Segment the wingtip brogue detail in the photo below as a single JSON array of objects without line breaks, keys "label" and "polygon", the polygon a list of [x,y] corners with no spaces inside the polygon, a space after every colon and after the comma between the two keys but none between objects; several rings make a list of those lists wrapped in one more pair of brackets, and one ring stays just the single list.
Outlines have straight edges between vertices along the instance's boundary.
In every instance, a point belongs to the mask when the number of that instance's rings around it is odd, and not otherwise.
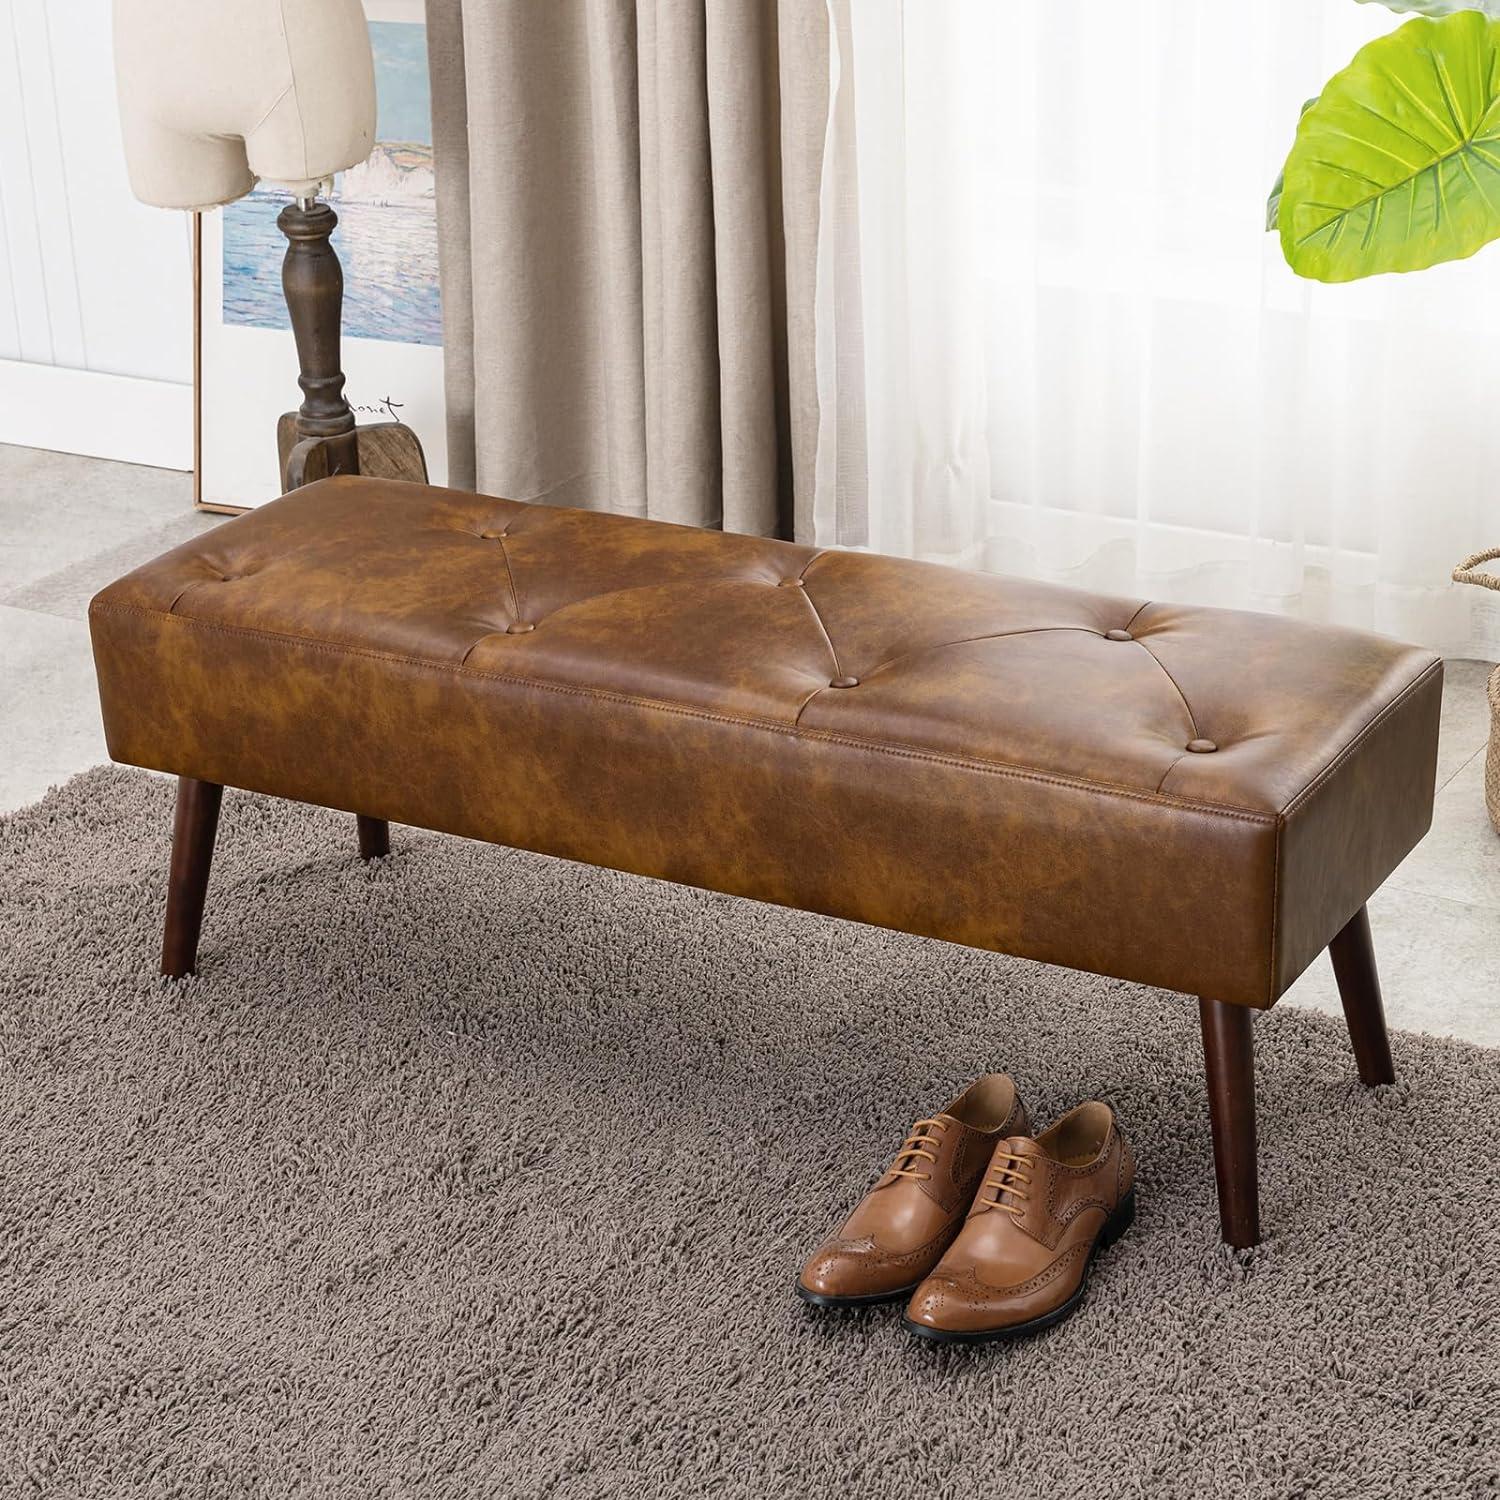
[{"label": "wingtip brogue detail", "polygon": [[815,1252],[804,1267],[796,1287],[805,1300],[817,1305],[851,1307],[894,1300],[909,1295],[952,1242],[959,1228],[958,1220],[946,1227],[932,1240],[902,1255],[883,1250],[871,1235],[855,1240],[835,1235]]},{"label": "wingtip brogue detail", "polygon": [[935,1267],[960,1230],[988,1164],[995,1139],[1029,1130],[1029,1118],[1010,1078],[1000,1073],[982,1076],[941,1113],[916,1121],[891,1163],[841,1226],[808,1258],[795,1287],[802,1299],[816,1306],[850,1308],[906,1298]]},{"label": "wingtip brogue detail", "polygon": [[915,1290],[906,1310],[905,1325],[920,1337],[942,1342],[980,1343],[1039,1331],[1066,1318],[1081,1303],[1093,1259],[1130,1226],[1134,1215],[1134,1160],[1108,1106],[1094,1101],[1079,1106],[1035,1138],[1013,1136],[998,1141],[964,1224],[932,1273]]}]

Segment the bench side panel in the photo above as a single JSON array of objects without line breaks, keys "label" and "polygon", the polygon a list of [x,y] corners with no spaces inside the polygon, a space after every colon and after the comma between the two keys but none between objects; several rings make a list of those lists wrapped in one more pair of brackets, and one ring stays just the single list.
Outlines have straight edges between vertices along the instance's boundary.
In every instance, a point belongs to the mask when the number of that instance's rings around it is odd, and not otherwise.
[{"label": "bench side panel", "polygon": [[1277,885],[1275,997],[1283,993],[1353,916],[1429,830],[1433,810],[1443,678],[1441,659],[1435,663],[1379,713],[1322,774],[1285,811]]}]

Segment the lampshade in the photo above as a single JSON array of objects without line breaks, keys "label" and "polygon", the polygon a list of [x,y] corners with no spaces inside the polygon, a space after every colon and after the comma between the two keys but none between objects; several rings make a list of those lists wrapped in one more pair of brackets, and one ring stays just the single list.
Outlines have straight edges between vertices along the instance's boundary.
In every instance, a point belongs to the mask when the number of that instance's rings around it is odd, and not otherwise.
[{"label": "lampshade", "polygon": [[311,196],[325,179],[366,159],[372,149],[376,122],[376,94],[369,36],[360,0],[114,0],[114,41],[118,94],[130,184],[139,200],[161,207],[196,209],[227,203],[248,193],[260,178],[287,188],[294,196]]}]

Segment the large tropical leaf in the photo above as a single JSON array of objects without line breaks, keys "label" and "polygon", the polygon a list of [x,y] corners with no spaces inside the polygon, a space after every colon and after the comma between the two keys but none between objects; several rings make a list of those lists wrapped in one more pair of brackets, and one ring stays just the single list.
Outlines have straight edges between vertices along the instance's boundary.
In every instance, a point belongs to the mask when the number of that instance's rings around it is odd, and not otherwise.
[{"label": "large tropical leaf", "polygon": [[1401,13],[1417,13],[1431,17],[1443,16],[1462,10],[1476,10],[1492,17],[1500,17],[1500,0],[1359,0],[1359,3],[1378,3],[1393,11]]},{"label": "large tropical leaf", "polygon": [[[1266,226],[1267,231],[1273,233],[1279,229],[1279,210],[1284,184],[1284,171],[1278,174],[1268,199]],[[1305,114],[1317,102],[1315,97],[1304,102],[1301,113]]]},{"label": "large tropical leaf", "polygon": [[1365,46],[1302,116],[1286,166],[1278,218],[1284,255],[1296,273],[1324,281],[1344,281],[1389,271],[1408,271],[1469,256],[1500,234],[1500,23],[1472,9],[1440,19],[1416,18]]}]

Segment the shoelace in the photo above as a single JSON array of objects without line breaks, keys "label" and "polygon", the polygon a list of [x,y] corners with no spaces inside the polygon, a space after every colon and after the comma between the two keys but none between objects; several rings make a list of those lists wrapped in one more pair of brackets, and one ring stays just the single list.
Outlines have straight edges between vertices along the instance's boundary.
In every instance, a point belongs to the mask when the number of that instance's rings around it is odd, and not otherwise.
[{"label": "shoelace", "polygon": [[928,1133],[932,1128],[945,1134],[948,1127],[945,1121],[935,1118],[918,1120],[903,1146],[890,1170],[890,1176],[908,1178],[920,1181],[930,1179],[932,1174],[910,1164],[922,1158],[935,1165],[937,1159],[934,1151],[927,1148],[940,1144],[939,1138]]},{"label": "shoelace", "polygon": [[1021,1171],[1028,1161],[1025,1156],[997,1148],[989,1173],[980,1191],[979,1200],[984,1207],[1000,1208],[1018,1218],[1024,1213],[1029,1194],[1025,1190],[1032,1181],[1031,1173]]}]

